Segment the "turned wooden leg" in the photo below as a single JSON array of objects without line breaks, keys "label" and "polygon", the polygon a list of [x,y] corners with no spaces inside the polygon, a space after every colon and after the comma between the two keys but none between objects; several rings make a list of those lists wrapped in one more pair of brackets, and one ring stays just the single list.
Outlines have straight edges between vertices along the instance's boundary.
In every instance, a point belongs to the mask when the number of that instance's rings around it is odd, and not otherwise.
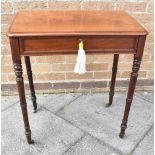
[{"label": "turned wooden leg", "polygon": [[141,61],[141,57],[138,57],[134,56],[133,67],[132,66],[132,71],[131,75],[130,80],[128,91],[126,102],[125,110],[124,111],[124,115],[121,126],[121,130],[119,135],[121,138],[124,137],[126,128],[127,128],[127,123],[130,109],[133,97],[134,92],[137,79],[138,75],[138,72],[140,67]]},{"label": "turned wooden leg", "polygon": [[109,95],[109,102],[106,106],[108,107],[111,106],[111,105],[113,101],[114,92],[115,86],[116,77],[117,71],[118,62],[119,58],[119,54],[114,54],[113,65],[112,72],[111,83]]},{"label": "turned wooden leg", "polygon": [[25,62],[26,66],[27,74],[29,82],[30,89],[31,93],[31,98],[33,105],[34,109],[34,113],[35,113],[37,109],[37,105],[36,100],[35,91],[33,81],[33,77],[32,73],[30,60],[29,56],[25,56],[24,59],[25,57]]},{"label": "turned wooden leg", "polygon": [[22,112],[24,123],[25,129],[25,133],[28,143],[31,144],[35,142],[31,139],[31,132],[28,118],[27,105],[25,97],[24,84],[22,74],[22,68],[21,61],[18,62],[15,62],[14,65],[14,69],[16,77],[16,80],[18,88],[19,96],[20,100],[20,104]]}]

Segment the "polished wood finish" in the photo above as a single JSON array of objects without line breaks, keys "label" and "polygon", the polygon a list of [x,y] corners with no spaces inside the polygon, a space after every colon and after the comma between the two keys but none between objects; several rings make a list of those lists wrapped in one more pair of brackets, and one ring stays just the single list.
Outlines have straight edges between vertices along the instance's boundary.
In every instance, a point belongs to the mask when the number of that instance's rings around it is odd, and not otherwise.
[{"label": "polished wood finish", "polygon": [[107,108],[108,107],[112,104],[113,100],[115,85],[117,70],[118,62],[119,58],[119,54],[114,54],[113,64],[112,73],[111,82],[109,96],[109,103],[107,104]]},{"label": "polished wood finish", "polygon": [[122,121],[120,135],[119,133],[120,138],[124,137],[126,128],[127,128],[127,123],[130,110],[130,109],[132,102],[135,88],[138,76],[138,72],[140,68],[141,61],[143,54],[144,47],[145,43],[146,36],[141,36],[139,40],[139,42],[137,50],[138,52],[134,55],[134,59],[132,69],[131,78],[130,76],[130,81],[128,89],[128,93],[127,95],[125,108],[124,113],[123,119]]},{"label": "polished wood finish", "polygon": [[33,78],[32,73],[30,60],[29,56],[25,56],[24,59],[25,57],[25,62],[26,66],[27,74],[29,82],[30,89],[31,93],[31,98],[33,105],[34,109],[34,113],[35,113],[37,109],[37,105],[36,100],[35,91],[33,82]]},{"label": "polished wood finish", "polygon": [[63,36],[78,35],[87,35],[85,34],[92,35],[146,35],[147,31],[134,19],[126,13],[123,11],[86,11],[82,10],[72,11],[46,11],[40,10],[38,11],[24,11],[17,14],[12,25],[9,30],[8,35],[11,36],[50,36],[59,35]]},{"label": "polished wood finish", "polygon": [[25,128],[26,135],[28,143],[33,143],[33,140],[31,138],[31,132],[29,124],[26,103],[24,87],[24,83],[22,75],[21,56],[25,56],[25,60],[31,93],[31,95],[35,111],[37,107],[32,74],[29,56],[37,55],[39,56],[59,54],[76,54],[78,50],[78,44],[82,39],[84,43],[84,48],[87,54],[104,54],[109,53],[114,54],[113,68],[111,82],[109,98],[109,105],[113,104],[112,103],[114,92],[119,54],[133,54],[134,58],[131,76],[128,91],[125,108],[124,115],[121,126],[120,138],[124,136],[130,109],[132,101],[139,70],[144,48],[147,32],[136,20],[131,17],[126,13],[122,11],[43,11],[39,11],[26,11],[18,13],[8,31],[7,35],[9,36],[10,40],[11,49],[17,84],[19,92],[20,102]]},{"label": "polished wood finish", "polygon": [[24,125],[25,129],[25,133],[27,140],[28,143],[31,144],[35,142],[31,139],[31,132],[28,118],[27,105],[25,95],[24,84],[22,75],[23,73],[22,71],[21,58],[19,54],[19,43],[18,38],[10,38],[10,42],[12,54],[13,63],[14,67],[15,75],[16,75],[16,79],[19,95],[21,109],[23,117]]},{"label": "polished wood finish", "polygon": [[134,56],[134,60],[132,70],[130,81],[129,86],[128,93],[126,101],[125,111],[124,112],[124,116],[122,121],[121,128],[120,136],[121,138],[123,137],[125,133],[125,129],[127,128],[127,122],[130,109],[133,98],[134,91],[138,75],[138,72],[140,67],[141,61],[141,57],[138,57]]},{"label": "polished wood finish", "polygon": [[110,36],[112,37],[106,36],[95,36],[91,37],[87,36],[75,37],[70,37],[66,36],[68,37],[31,37],[20,38],[20,49],[21,55],[40,55],[40,53],[49,54],[73,54],[77,53],[78,49],[78,43],[82,40],[84,44],[84,46],[86,53],[114,53],[118,52],[125,53],[135,53],[137,46],[138,41],[138,37],[136,36],[116,36],[118,37]]}]

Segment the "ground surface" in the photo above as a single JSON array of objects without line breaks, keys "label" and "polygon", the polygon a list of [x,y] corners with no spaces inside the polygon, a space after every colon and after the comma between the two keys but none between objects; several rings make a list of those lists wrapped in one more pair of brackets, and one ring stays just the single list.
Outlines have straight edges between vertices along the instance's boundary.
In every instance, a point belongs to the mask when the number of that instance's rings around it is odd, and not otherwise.
[{"label": "ground surface", "polygon": [[120,130],[120,126],[123,114],[126,96],[126,93],[116,93],[114,97],[113,105],[109,108],[104,107],[108,100],[108,93],[98,94],[61,94],[37,95],[38,111],[36,114],[32,113],[32,104],[29,96],[27,96],[27,100],[32,136],[35,141],[35,145],[28,145],[25,139],[23,125],[19,103],[17,96],[2,96],[2,155],[125,155],[129,154],[134,155],[153,155],[153,93],[141,92],[135,94],[130,114],[125,137],[121,140],[118,136]]}]

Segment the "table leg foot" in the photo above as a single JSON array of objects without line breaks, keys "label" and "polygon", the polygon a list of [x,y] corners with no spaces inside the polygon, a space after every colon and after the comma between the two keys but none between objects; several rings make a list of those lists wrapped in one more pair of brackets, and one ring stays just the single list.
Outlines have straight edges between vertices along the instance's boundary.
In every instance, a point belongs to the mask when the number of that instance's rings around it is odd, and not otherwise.
[{"label": "table leg foot", "polygon": [[37,111],[37,109],[35,109],[34,108],[33,113],[36,113]]},{"label": "table leg foot", "polygon": [[112,105],[108,103],[105,105],[107,108],[111,106]]},{"label": "table leg foot", "polygon": [[30,144],[34,144],[34,140],[30,139],[32,140],[27,140],[27,143]]},{"label": "table leg foot", "polygon": [[107,106],[105,107],[110,107],[112,105],[114,93],[110,92],[109,95],[109,103],[105,105]]},{"label": "table leg foot", "polygon": [[125,134],[126,133],[121,132],[119,135],[120,138],[123,138]]},{"label": "table leg foot", "polygon": [[28,141],[28,144],[34,144],[34,139],[33,141],[32,139]]},{"label": "table leg foot", "polygon": [[36,113],[37,111],[37,107],[36,96],[32,96],[31,98],[33,105],[33,113]]},{"label": "table leg foot", "polygon": [[26,131],[25,133],[27,140],[28,144],[34,144],[34,140],[31,139],[31,130]]},{"label": "table leg foot", "polygon": [[126,121],[122,121],[120,134],[119,135],[120,138],[123,138],[125,134],[125,131],[127,127],[127,122]]}]

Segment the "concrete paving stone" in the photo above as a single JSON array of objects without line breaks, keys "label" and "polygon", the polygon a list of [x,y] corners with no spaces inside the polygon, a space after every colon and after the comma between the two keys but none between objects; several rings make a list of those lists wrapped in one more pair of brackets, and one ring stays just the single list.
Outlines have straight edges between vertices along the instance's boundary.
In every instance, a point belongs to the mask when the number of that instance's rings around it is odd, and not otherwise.
[{"label": "concrete paving stone", "polygon": [[113,151],[113,150],[106,146],[104,146],[99,143],[98,142],[98,141],[93,138],[89,136],[87,136],[85,137],[75,145],[70,148],[64,155],[119,155],[119,154]]},{"label": "concrete paving stone", "polygon": [[71,94],[67,94],[63,93],[65,94],[48,94],[40,96],[37,96],[37,99],[38,107],[41,106],[42,106],[55,113],[56,112],[62,108],[66,105],[68,104],[80,96],[82,94],[76,93],[78,94],[69,93]]},{"label": "concrete paving stone", "polygon": [[141,98],[152,103],[154,103],[154,93],[152,92],[139,92],[134,94],[136,95],[136,96]]},{"label": "concrete paving stone", "polygon": [[19,102],[19,97],[17,96],[1,96],[1,111],[3,111],[9,107],[10,106],[18,102]]},{"label": "concrete paving stone", "polygon": [[125,137],[121,140],[118,136],[120,130],[120,126],[123,115],[125,105],[126,93],[116,93],[114,99],[113,105],[109,108],[105,108],[105,104],[108,100],[108,96],[107,93],[103,94],[83,95],[69,105],[67,106],[61,111],[57,114],[59,115],[65,119],[71,122],[76,126],[82,129],[87,132],[93,136],[106,143],[112,147],[119,150],[124,154],[128,154],[133,150],[135,146],[149,129],[152,126],[153,122],[153,105],[149,102],[146,104],[147,101],[143,100],[142,99],[135,96],[133,102],[130,113],[129,117],[128,126]]},{"label": "concrete paving stone", "polygon": [[70,146],[71,145],[83,136],[83,132],[68,123],[62,119],[54,115],[50,112],[42,108],[36,113],[35,114],[31,112],[30,111],[29,104],[28,106],[29,116],[32,134],[32,138],[35,140],[35,144],[31,145],[27,144],[26,139],[24,134],[24,130],[22,117],[19,104],[15,104],[15,105],[8,109],[4,112],[2,114],[2,146],[1,144],[2,152],[1,150],[2,155],[55,155],[59,155],[66,151]]},{"label": "concrete paving stone", "polygon": [[[131,109],[129,117],[129,122],[130,120],[130,118],[134,119],[136,117],[133,115],[137,114],[136,115],[142,118],[144,117],[144,119],[148,119],[148,120],[153,117],[153,111],[152,107],[153,108],[152,104],[149,103],[151,102],[148,102],[140,98],[135,95],[134,94],[133,101],[131,107]],[[126,102],[126,93],[116,93],[114,97],[114,100],[112,106],[110,108],[105,109],[107,112],[107,109],[109,113],[113,113],[115,116],[120,118],[121,119],[122,119],[124,112],[124,110]],[[151,114],[148,114],[148,110],[150,110]],[[134,120],[137,121],[139,120]],[[107,100],[106,98],[105,100]]]},{"label": "concrete paving stone", "polygon": [[138,146],[134,152],[133,155],[154,155],[154,129],[151,129],[151,130],[145,137]]},{"label": "concrete paving stone", "polygon": [[[19,96],[1,96],[1,111],[3,112],[4,111],[11,106],[12,106],[17,103],[19,103]],[[26,95],[26,99],[27,103],[29,103],[31,106],[32,104],[30,95]]]}]

